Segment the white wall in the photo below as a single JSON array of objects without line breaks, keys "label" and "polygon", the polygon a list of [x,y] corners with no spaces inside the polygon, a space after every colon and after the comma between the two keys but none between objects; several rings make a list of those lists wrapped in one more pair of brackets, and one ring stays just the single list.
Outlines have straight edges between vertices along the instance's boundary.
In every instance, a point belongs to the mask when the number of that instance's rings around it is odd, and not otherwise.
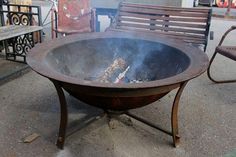
[{"label": "white wall", "polygon": [[195,0],[182,0],[182,7],[193,7],[193,1]]}]

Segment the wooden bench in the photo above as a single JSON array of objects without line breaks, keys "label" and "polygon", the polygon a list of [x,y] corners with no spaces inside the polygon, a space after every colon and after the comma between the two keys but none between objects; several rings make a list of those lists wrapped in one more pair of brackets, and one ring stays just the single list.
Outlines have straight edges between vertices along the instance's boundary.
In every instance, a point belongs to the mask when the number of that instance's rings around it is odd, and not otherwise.
[{"label": "wooden bench", "polygon": [[184,41],[191,44],[199,46],[203,46],[204,51],[206,50],[210,25],[212,10],[209,8],[185,8],[175,7],[159,6],[149,5],[137,4],[122,2],[119,6],[115,20],[112,24],[108,29],[108,31],[140,31],[144,32],[155,33],[158,35],[164,35],[168,37]]},{"label": "wooden bench", "polygon": [[41,19],[41,10],[40,6],[23,5],[19,5],[7,3],[4,3],[0,5],[0,22],[2,26],[0,29],[0,41],[3,41],[3,43],[5,51],[6,59],[9,60],[15,61],[22,62],[26,63],[26,55],[29,49],[31,49],[37,42],[41,42],[42,38],[41,33],[42,35],[42,28],[43,30]]}]

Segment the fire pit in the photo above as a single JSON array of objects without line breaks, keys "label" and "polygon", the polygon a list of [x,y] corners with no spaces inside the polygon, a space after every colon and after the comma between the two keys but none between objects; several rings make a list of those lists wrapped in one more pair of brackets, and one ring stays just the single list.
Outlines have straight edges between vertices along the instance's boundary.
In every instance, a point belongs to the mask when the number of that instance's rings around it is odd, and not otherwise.
[{"label": "fire pit", "polygon": [[[205,53],[196,48],[186,45],[183,43],[147,34],[104,32],[106,33],[90,33],[70,36],[50,42],[46,42],[33,48],[27,56],[27,62],[35,71],[51,80],[54,84],[57,90],[59,96],[61,107],[61,119],[58,139],[57,144],[58,148],[63,148],[65,138],[67,121],[67,107],[63,89],[67,91],[71,95],[86,103],[100,108],[109,113],[124,113],[130,116],[162,131],[172,136],[173,140],[174,146],[179,142],[177,113],[179,100],[182,92],[187,82],[205,71],[208,65],[208,59]],[[175,88],[179,88],[173,103],[171,122],[172,130],[171,132],[161,129],[149,122],[126,111],[144,106],[149,104],[159,99]]]}]

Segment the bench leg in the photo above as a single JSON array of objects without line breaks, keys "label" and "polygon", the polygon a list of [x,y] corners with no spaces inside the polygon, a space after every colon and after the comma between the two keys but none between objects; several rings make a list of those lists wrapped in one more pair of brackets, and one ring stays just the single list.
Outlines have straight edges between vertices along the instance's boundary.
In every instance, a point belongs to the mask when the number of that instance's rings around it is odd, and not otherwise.
[{"label": "bench leg", "polygon": [[5,40],[3,42],[3,47],[4,45],[6,59],[8,59],[9,49],[8,45],[9,47],[8,42],[9,41]]}]

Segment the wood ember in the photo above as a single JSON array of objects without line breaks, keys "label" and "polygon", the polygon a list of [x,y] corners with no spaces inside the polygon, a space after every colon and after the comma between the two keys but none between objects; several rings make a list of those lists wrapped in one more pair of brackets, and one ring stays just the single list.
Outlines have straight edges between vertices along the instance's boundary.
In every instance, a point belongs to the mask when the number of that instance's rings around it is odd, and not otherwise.
[{"label": "wood ember", "polygon": [[128,71],[130,67],[129,65],[125,70],[124,72],[123,70],[123,72],[119,74],[114,83],[119,83],[124,77],[125,79],[125,76]]},{"label": "wood ember", "polygon": [[40,138],[40,135],[36,133],[34,133],[24,138],[23,141],[25,143],[30,143],[37,139],[39,136]]},{"label": "wood ember", "polygon": [[[130,83],[141,83],[146,81],[137,80],[130,80]],[[145,80],[147,81],[149,80]]]},{"label": "wood ember", "polygon": [[114,82],[113,79],[114,75],[118,74],[117,75],[117,76],[126,68],[126,64],[125,60],[121,58],[118,58],[113,61],[113,62],[104,72],[97,80],[98,81],[106,83],[113,82]]}]

